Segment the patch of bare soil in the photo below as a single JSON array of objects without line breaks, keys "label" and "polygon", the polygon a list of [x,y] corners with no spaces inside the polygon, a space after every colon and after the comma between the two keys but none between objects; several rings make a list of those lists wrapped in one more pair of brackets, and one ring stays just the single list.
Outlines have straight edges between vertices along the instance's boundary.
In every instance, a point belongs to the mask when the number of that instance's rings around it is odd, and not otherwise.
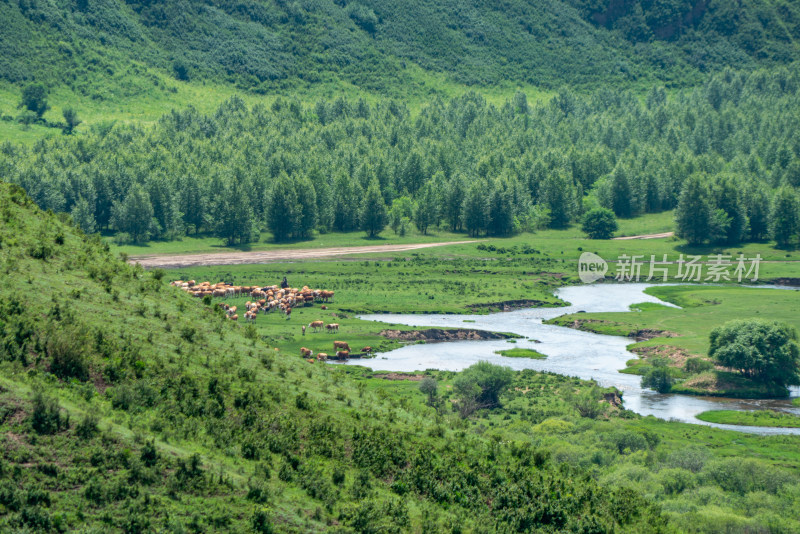
[{"label": "patch of bare soil", "polygon": [[613,238],[613,240],[626,240],[653,239],[671,237],[674,235],[674,232],[665,232],[661,233],[647,234],[641,235],[629,236],[625,236]]},{"label": "patch of bare soil", "polygon": [[372,378],[381,378],[386,380],[390,380],[421,381],[426,377],[424,375],[412,374],[390,373],[384,374],[375,374]]},{"label": "patch of bare soil", "polygon": [[473,243],[474,239],[464,241],[386,245],[357,246],[321,248],[306,248],[240,252],[199,253],[189,254],[151,255],[131,256],[128,261],[132,264],[138,263],[147,269],[160,268],[175,268],[220,265],[259,264],[290,260],[301,260],[357,254],[381,254],[407,251],[458,244]]},{"label": "patch of bare soil", "polygon": [[408,331],[388,329],[383,330],[378,334],[392,340],[438,342],[466,340],[477,340],[506,339],[514,337],[508,334],[485,331],[481,330],[459,329],[446,329],[433,328],[425,330],[406,330]]},{"label": "patch of bare soil", "polygon": [[615,408],[618,408],[622,406],[622,400],[616,392],[610,392],[604,394],[604,399],[600,402],[605,402]]},{"label": "patch of bare soil", "polygon": [[642,341],[660,337],[672,338],[673,337],[679,337],[679,334],[674,332],[662,330],[648,329],[641,329],[628,334],[629,337],[632,337]]},{"label": "patch of bare soil", "polygon": [[658,346],[637,347],[630,350],[644,359],[648,359],[657,357],[669,360],[671,366],[678,367],[683,367],[688,359],[693,356],[684,349],[668,345],[656,345]]}]

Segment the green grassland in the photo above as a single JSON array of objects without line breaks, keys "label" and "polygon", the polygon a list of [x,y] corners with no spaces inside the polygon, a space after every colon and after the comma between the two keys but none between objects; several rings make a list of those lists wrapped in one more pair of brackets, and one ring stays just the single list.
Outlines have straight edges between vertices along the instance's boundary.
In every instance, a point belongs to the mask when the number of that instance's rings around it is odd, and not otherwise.
[{"label": "green grassland", "polygon": [[[545,258],[549,259],[554,267],[553,271],[575,280],[578,273],[578,260],[583,252],[594,252],[609,262],[609,271],[606,275],[607,280],[613,279],[619,258],[624,255],[641,257],[636,261],[643,262],[640,281],[646,281],[649,275],[648,267],[651,255],[661,262],[665,253],[669,262],[668,281],[674,281],[678,271],[677,262],[681,256],[698,255],[706,261],[715,254],[729,255],[733,262],[741,254],[750,259],[759,254],[763,261],[759,268],[759,283],[781,278],[796,278],[800,253],[775,247],[774,243],[752,243],[728,246],[688,246],[685,241],[674,237],[634,240],[590,240],[576,225],[562,230],[550,229],[503,238],[495,237],[471,237],[465,234],[433,229],[424,235],[414,230],[400,237],[387,228],[376,238],[370,238],[363,232],[356,232],[316,234],[313,239],[283,243],[273,243],[269,233],[263,233],[258,242],[236,246],[224,246],[222,239],[215,237],[186,237],[173,241],[151,241],[143,245],[115,245],[109,237],[108,243],[112,251],[137,256],[242,251],[253,251],[391,244],[402,244],[477,240],[479,243],[454,244],[441,248],[426,249],[423,257],[444,259],[465,258],[499,263]],[[627,236],[661,233],[674,231],[674,216],[672,211],[621,219],[618,235]],[[719,283],[728,283],[732,280],[720,279]],[[702,282],[709,274],[704,269]],[[655,282],[661,281],[657,272]]]},{"label": "green grassland", "polygon": [[139,245],[115,245],[110,237],[106,240],[113,251],[135,256],[248,251],[283,250],[302,248],[317,248],[406,244],[458,241],[472,241],[473,239],[464,234],[445,231],[429,232],[425,235],[415,232],[410,232],[404,236],[397,235],[390,230],[385,230],[371,239],[363,232],[334,232],[322,234],[318,233],[310,239],[276,243],[269,232],[263,233],[258,241],[242,245],[226,246],[221,238],[210,236],[202,236],[198,237],[188,236],[172,241],[152,241]]},{"label": "green grassland", "polygon": [[515,348],[511,349],[501,350],[495,352],[503,356],[510,357],[521,358],[542,359],[546,359],[547,356],[537,351],[531,349],[519,348]]},{"label": "green grassland", "polygon": [[796,428],[800,427],[800,417],[788,413],[771,410],[747,411],[721,410],[715,410],[700,413],[696,416],[699,420],[721,424],[740,425],[775,427],[787,427]]}]

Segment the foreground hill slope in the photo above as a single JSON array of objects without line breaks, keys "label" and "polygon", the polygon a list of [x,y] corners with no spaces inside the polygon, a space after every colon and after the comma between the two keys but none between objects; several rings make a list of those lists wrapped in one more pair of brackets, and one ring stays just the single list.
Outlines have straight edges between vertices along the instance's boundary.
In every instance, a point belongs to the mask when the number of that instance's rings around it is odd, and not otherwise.
[{"label": "foreground hill slope", "polygon": [[113,258],[96,238],[88,238],[55,216],[38,210],[20,188],[0,182],[0,268],[4,272],[0,310],[0,530],[40,531],[89,530],[138,532],[152,529],[166,531],[312,531],[333,528],[361,532],[418,530],[422,522],[467,532],[476,528],[600,532],[622,528],[630,532],[660,530],[662,521],[648,503],[628,490],[603,488],[574,469],[550,463],[546,452],[521,441],[500,443],[465,430],[457,416],[370,392],[357,370],[310,364],[265,345],[253,331],[239,327],[162,281],[162,271],[146,272]]}]

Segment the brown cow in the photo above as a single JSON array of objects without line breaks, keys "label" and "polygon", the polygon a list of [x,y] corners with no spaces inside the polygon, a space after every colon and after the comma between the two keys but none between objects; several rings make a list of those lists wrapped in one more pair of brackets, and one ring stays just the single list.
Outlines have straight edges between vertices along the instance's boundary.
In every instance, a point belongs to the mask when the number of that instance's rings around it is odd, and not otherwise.
[{"label": "brown cow", "polygon": [[332,332],[338,332],[339,328],[339,324],[337,323],[333,323],[326,325],[326,329],[327,329],[329,333]]},{"label": "brown cow", "polygon": [[230,319],[233,321],[238,321],[238,316],[239,315],[235,314],[231,316],[230,315]]},{"label": "brown cow", "polygon": [[301,356],[305,358],[312,356],[313,353],[312,350],[305,347],[301,347],[300,352],[301,350]]},{"label": "brown cow", "polygon": [[362,348],[362,352],[366,353],[370,353],[374,350],[373,349],[371,346],[367,346]]},{"label": "brown cow", "polygon": [[341,349],[346,351],[350,351],[350,348],[348,343],[347,342],[339,341],[334,341],[334,349]]},{"label": "brown cow", "polygon": [[345,350],[341,350],[343,351],[337,351],[336,354],[336,358],[340,360],[343,360],[348,359],[349,355],[349,351]]},{"label": "brown cow", "polygon": [[323,361],[327,360],[329,354],[321,352],[317,354],[317,359],[321,361]]},{"label": "brown cow", "polygon": [[316,320],[318,321],[313,321],[309,324],[309,328],[310,326],[314,332],[318,332],[323,326],[324,322],[320,320]]}]

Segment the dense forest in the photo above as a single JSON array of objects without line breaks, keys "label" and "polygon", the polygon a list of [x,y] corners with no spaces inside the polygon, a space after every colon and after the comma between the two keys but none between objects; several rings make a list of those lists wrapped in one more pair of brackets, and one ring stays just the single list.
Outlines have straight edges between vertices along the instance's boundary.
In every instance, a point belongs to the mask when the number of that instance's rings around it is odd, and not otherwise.
[{"label": "dense forest", "polygon": [[729,1],[725,0],[617,0],[609,1],[567,0],[486,2],[478,1],[291,0],[189,0],[160,2],[123,0],[17,0],[0,2],[0,79],[17,84],[33,81],[70,87],[76,94],[96,100],[116,100],[156,89],[168,90],[149,69],[172,73],[179,80],[224,81],[255,92],[271,92],[327,82],[346,82],[368,91],[399,96],[413,92],[416,75],[407,69],[413,64],[467,84],[525,83],[555,89],[564,84],[628,83],[643,80],[687,87],[726,67],[746,69],[791,63],[798,54],[800,11],[790,0]]},{"label": "dense forest", "polygon": [[[6,144],[0,151],[0,175],[23,186],[43,209],[70,213],[84,231],[115,230],[120,242],[176,238],[188,233],[210,232],[236,244],[256,240],[260,231],[270,229],[276,240],[303,239],[316,232],[365,230],[371,234],[389,224],[399,233],[413,223],[422,233],[438,227],[478,234],[502,235],[544,227],[561,228],[579,220],[584,212],[600,204],[622,218],[677,208],[679,232],[691,242],[709,240],[731,243],[772,238],[786,244],[798,234],[796,188],[800,186],[799,79],[796,69],[741,73],[726,70],[696,89],[671,94],[656,85],[641,99],[632,93],[603,88],[586,97],[563,89],[552,99],[530,103],[522,92],[498,108],[474,92],[448,101],[436,99],[414,116],[397,101],[320,101],[309,107],[292,100],[277,99],[271,106],[248,106],[234,97],[208,117],[190,109],[169,112],[153,128],[119,125],[95,128],[89,136],[64,136],[40,142],[30,148]],[[775,223],[784,212],[792,215],[787,223]]]}]

